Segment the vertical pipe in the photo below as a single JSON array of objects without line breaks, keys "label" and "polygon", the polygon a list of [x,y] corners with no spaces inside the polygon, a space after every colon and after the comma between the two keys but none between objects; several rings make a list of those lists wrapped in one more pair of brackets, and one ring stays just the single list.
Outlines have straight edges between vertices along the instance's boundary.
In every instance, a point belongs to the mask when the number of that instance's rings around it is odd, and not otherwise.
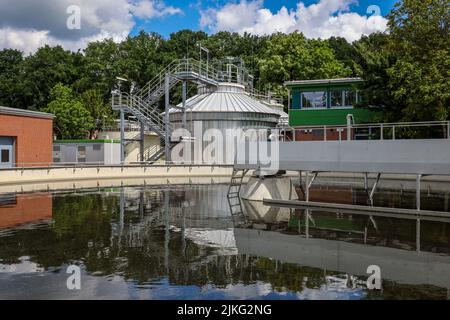
[{"label": "vertical pipe", "polygon": [[450,139],[450,121],[447,121],[447,139]]},{"label": "vertical pipe", "polygon": [[182,104],[183,112],[182,125],[185,130],[187,128],[186,117],[186,109],[187,89],[187,85],[186,81],[183,81],[182,84]]},{"label": "vertical pipe", "polygon": [[310,211],[309,209],[305,209],[306,220],[305,223],[305,231],[306,239],[309,239],[309,217]]},{"label": "vertical pipe", "polygon": [[420,200],[421,192],[421,174],[418,174],[416,177],[416,207],[419,212],[421,209],[421,198]]},{"label": "vertical pipe", "polygon": [[144,162],[145,161],[144,158],[145,138],[145,128],[143,123],[141,121],[140,124],[140,162]]},{"label": "vertical pipe", "polygon": [[397,139],[395,137],[395,125],[393,125],[392,128],[392,140],[393,140]]},{"label": "vertical pipe", "polygon": [[351,120],[352,119],[352,115],[348,114],[347,117],[347,139],[348,141],[351,140],[352,125]]},{"label": "vertical pipe", "polygon": [[323,129],[324,131],[323,135],[324,133],[324,141],[327,141],[327,128],[325,125]]},{"label": "vertical pipe", "polygon": [[165,157],[166,165],[170,160],[170,133],[169,124],[170,126],[169,120],[170,98],[170,75],[166,72],[165,79],[165,114],[164,118],[165,130]]},{"label": "vertical pipe", "polygon": [[380,140],[383,140],[384,138],[384,128],[382,123],[380,126]]},{"label": "vertical pipe", "polygon": [[364,187],[366,192],[368,192],[368,174],[366,171],[364,178]]},{"label": "vertical pipe", "polygon": [[125,118],[123,109],[120,109],[120,138],[121,142],[120,149],[120,158],[121,164],[124,164],[125,158]]}]

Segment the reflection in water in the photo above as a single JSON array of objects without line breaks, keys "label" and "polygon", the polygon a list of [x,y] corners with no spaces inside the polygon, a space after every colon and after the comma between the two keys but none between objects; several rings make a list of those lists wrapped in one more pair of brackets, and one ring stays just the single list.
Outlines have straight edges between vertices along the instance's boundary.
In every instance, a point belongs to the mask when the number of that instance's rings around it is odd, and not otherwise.
[{"label": "reflection in water", "polygon": [[[416,247],[416,221],[410,220],[311,211],[308,216],[303,210],[257,207],[261,204],[245,204],[245,210],[257,218],[259,210],[270,210],[272,218],[235,229],[226,200],[227,185],[208,185],[204,186],[121,187],[104,189],[92,189],[74,192],[9,195],[9,200],[0,202],[0,298],[195,299],[353,299],[376,298],[433,298],[446,299],[450,285],[449,236],[449,223],[424,220],[420,222],[420,251]],[[365,269],[370,264],[380,264],[384,273],[383,291],[367,291]],[[82,288],[79,292],[66,290],[66,269],[71,263],[82,267]]]}]

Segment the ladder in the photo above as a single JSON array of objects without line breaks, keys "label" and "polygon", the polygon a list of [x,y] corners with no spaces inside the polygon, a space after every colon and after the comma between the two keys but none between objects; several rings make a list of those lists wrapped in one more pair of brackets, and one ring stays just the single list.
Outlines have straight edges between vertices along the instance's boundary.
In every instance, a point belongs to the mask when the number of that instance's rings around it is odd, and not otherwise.
[{"label": "ladder", "polygon": [[243,179],[249,170],[247,169],[239,169],[233,168],[233,170],[227,196],[228,201],[230,208],[231,214],[233,218],[238,217],[242,217],[246,222],[246,217],[243,211],[242,206],[240,195],[242,184]]}]

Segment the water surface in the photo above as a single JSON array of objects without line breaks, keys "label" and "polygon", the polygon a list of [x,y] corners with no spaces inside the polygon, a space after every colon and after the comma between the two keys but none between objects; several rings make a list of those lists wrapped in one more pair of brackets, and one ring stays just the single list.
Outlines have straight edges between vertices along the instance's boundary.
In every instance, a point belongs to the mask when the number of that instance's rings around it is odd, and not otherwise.
[{"label": "water surface", "polygon": [[[246,210],[272,210],[273,221],[250,221],[246,224],[238,224],[231,217],[226,197],[227,185],[190,185],[186,186],[144,186],[91,189],[72,191],[0,195],[0,298],[7,299],[293,299],[447,299],[450,286],[450,224],[446,219],[434,220],[401,219],[340,213],[271,208],[262,208],[260,204],[246,204]],[[414,207],[414,195],[407,192],[380,191],[375,201],[390,205],[404,205]],[[336,189],[327,192],[318,188],[311,194],[315,197],[329,197],[330,192],[340,192],[333,196],[353,203],[366,201],[362,190]],[[379,264],[382,270],[383,290],[368,290],[366,267],[371,264]],[[424,208],[443,210],[448,203],[448,193],[431,193],[422,200]],[[69,276],[66,271],[70,264],[81,267],[81,290],[67,290],[66,281]]]}]

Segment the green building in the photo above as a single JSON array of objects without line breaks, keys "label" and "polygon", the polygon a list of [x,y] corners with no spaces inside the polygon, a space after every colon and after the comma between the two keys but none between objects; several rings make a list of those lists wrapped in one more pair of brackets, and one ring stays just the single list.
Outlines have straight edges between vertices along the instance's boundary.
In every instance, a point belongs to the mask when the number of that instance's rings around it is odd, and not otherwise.
[{"label": "green building", "polygon": [[290,92],[289,105],[289,125],[294,126],[345,125],[347,122],[347,115],[352,113],[355,123],[366,123],[371,121],[373,114],[371,111],[364,109],[354,109],[354,105],[362,100],[357,87],[364,81],[360,78],[342,78],[340,79],[329,79],[311,80],[291,81],[284,83]]}]

